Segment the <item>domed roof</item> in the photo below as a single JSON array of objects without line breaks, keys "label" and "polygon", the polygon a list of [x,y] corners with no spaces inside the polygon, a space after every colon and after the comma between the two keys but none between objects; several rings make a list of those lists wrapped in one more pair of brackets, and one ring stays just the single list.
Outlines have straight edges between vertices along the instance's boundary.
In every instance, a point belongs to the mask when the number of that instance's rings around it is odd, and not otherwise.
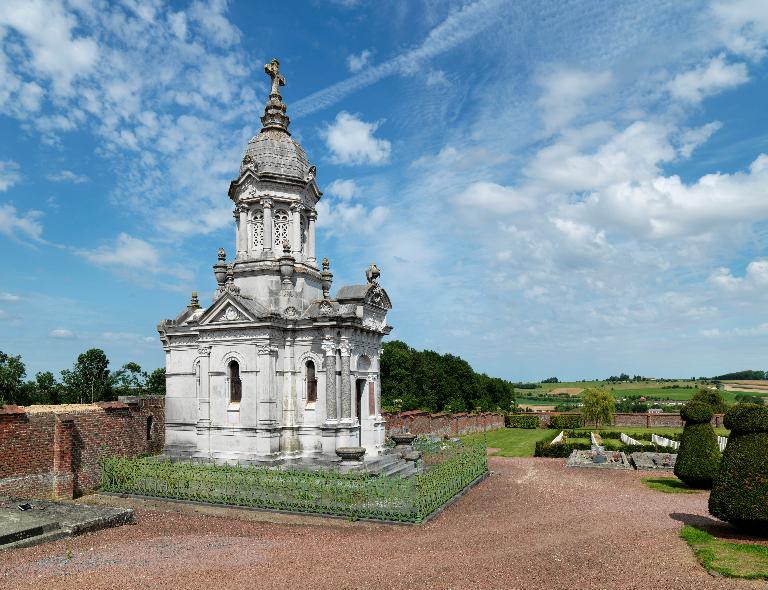
[{"label": "domed roof", "polygon": [[303,149],[287,132],[281,129],[265,128],[257,135],[251,139],[246,147],[245,154],[240,169],[241,175],[248,167],[254,167],[257,174],[271,174],[288,177],[305,183],[314,175],[310,173],[311,166]]}]

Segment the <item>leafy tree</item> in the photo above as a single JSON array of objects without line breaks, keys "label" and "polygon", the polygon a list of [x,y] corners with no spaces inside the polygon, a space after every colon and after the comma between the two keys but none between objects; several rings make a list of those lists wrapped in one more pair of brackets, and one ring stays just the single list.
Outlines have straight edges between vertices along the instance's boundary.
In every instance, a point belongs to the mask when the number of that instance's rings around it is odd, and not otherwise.
[{"label": "leafy tree", "polygon": [[113,386],[115,395],[121,396],[124,395],[140,395],[145,393],[148,377],[147,373],[143,371],[138,363],[132,362],[128,362],[112,375]]},{"label": "leafy tree", "polygon": [[29,381],[24,384],[24,389],[27,393],[27,404],[57,404],[61,403],[62,387],[57,381],[53,373],[48,371],[37,373],[34,381]]},{"label": "leafy tree", "polygon": [[616,403],[614,397],[607,391],[601,388],[587,388],[582,395],[582,414],[585,422],[594,422],[596,426],[603,424],[610,423],[614,415]]},{"label": "leafy tree", "polygon": [[556,377],[551,377],[541,381],[541,383],[559,383],[559,379]]},{"label": "leafy tree", "polygon": [[725,413],[728,407],[719,390],[706,388],[701,388],[692,396],[691,401],[699,401],[709,405],[714,413]]},{"label": "leafy tree", "polygon": [[476,373],[466,361],[457,356],[449,354],[442,355],[434,351],[416,351],[400,340],[384,343],[381,358],[382,407],[400,410],[421,409],[432,412],[494,411],[498,409],[509,411],[515,404],[514,385],[507,381]]},{"label": "leafy tree", "polygon": [[146,389],[149,394],[156,395],[165,395],[166,391],[166,371],[165,367],[160,367],[150,373],[146,381]]},{"label": "leafy tree", "polygon": [[80,354],[72,370],[63,370],[61,374],[66,390],[66,401],[70,403],[85,403],[90,399],[90,403],[113,399],[112,379],[108,368],[109,362],[103,350],[99,349],[90,349],[84,353]]},{"label": "leafy tree", "polygon": [[746,370],[742,371],[730,373],[714,377],[715,380],[762,380],[766,379],[766,373],[759,370]]},{"label": "leafy tree", "polygon": [[26,368],[20,356],[11,356],[0,351],[0,406],[4,403],[15,404],[21,403],[22,388],[23,380],[26,374]]}]

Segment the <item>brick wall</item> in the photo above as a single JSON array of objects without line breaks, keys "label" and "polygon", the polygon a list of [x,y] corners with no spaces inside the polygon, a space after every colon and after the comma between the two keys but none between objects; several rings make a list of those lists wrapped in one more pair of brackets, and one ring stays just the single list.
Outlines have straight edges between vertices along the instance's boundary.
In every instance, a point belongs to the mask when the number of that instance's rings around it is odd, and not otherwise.
[{"label": "brick wall", "polygon": [[99,485],[101,476],[99,462],[101,457],[107,455],[134,456],[162,451],[164,441],[164,397],[145,397],[141,398],[123,398],[119,401],[89,405],[53,406],[47,409],[26,408],[13,406],[0,408],[0,495],[13,495],[31,497],[75,497]]},{"label": "brick wall", "polygon": [[[658,427],[671,427],[682,428],[684,424],[679,414],[673,413],[660,413],[656,414],[642,413],[615,413],[612,423],[613,426],[629,426],[649,428]],[[533,414],[539,417],[540,426],[544,427],[548,426],[551,416],[559,414],[556,412],[543,412]],[[712,420],[712,425],[719,428],[723,426],[723,414],[715,414]]]},{"label": "brick wall", "polygon": [[456,414],[447,414],[443,413],[433,414],[416,410],[399,413],[389,413],[383,414],[387,422],[386,426],[387,434],[392,433],[411,432],[409,433],[439,436],[455,436],[504,428],[504,415],[493,413],[471,414],[462,413]]}]

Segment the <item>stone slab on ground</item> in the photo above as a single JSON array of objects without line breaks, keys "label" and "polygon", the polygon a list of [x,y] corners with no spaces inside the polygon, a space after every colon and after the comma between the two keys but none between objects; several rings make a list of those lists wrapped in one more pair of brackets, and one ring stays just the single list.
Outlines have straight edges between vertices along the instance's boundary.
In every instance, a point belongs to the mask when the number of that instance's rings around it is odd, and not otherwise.
[{"label": "stone slab on ground", "polygon": [[631,454],[631,461],[638,470],[673,471],[675,465],[677,454],[673,453],[636,452],[635,452]]},{"label": "stone slab on ground", "polygon": [[[104,528],[117,526],[134,522],[134,511],[128,508],[101,506],[6,497],[0,497],[0,550],[29,546]],[[30,505],[29,510],[20,510],[19,505]]]},{"label": "stone slab on ground", "polygon": [[[596,468],[605,469],[633,469],[627,458],[625,453],[618,451],[609,451],[602,453],[594,451],[580,450],[574,450],[565,464],[569,467]],[[596,455],[603,458],[602,462],[597,462],[595,459]]]}]

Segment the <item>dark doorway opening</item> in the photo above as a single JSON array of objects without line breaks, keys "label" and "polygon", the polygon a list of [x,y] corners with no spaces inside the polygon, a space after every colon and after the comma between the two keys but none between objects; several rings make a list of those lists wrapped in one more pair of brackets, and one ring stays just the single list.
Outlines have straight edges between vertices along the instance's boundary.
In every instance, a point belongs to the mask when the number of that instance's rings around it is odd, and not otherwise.
[{"label": "dark doorway opening", "polygon": [[366,381],[363,379],[357,379],[355,388],[356,392],[355,401],[356,401],[355,408],[355,413],[359,427],[358,436],[358,444],[361,445],[362,431],[362,407]]}]

